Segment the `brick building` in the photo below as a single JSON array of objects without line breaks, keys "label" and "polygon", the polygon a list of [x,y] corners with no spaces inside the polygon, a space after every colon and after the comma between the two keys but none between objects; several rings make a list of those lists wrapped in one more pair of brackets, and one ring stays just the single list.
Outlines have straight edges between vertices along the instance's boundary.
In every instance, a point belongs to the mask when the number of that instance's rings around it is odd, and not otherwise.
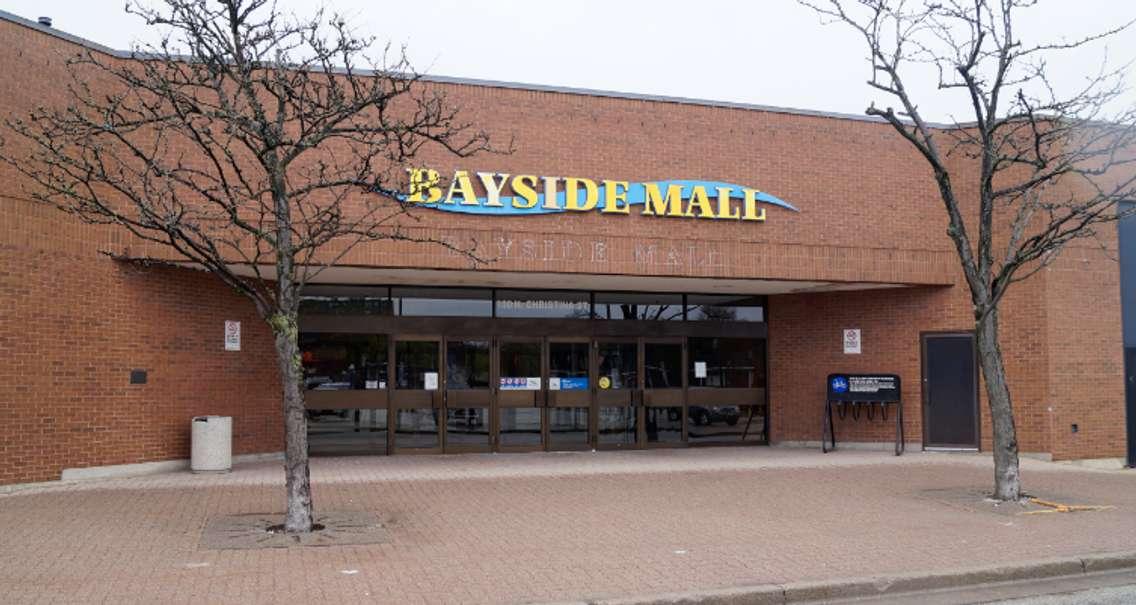
[{"label": "brick building", "polygon": [[[597,185],[595,210],[542,212],[545,197],[529,213],[453,212],[461,203],[417,210],[413,230],[457,243],[473,243],[490,262],[478,267],[442,247],[386,242],[358,247],[310,286],[302,320],[312,452],[333,454],[502,451],[819,442],[828,374],[885,372],[902,378],[906,448],[989,449],[989,418],[974,362],[970,305],[933,180],[923,161],[885,124],[855,116],[704,101],[438,78],[434,80],[478,127],[515,142],[515,153],[456,160],[440,153],[426,159],[447,179],[458,170],[468,171],[484,210],[488,195],[475,173],[562,177],[576,175]],[[0,344],[7,395],[0,399],[0,484],[50,480],[95,467],[182,460],[188,456],[190,417],[207,414],[232,415],[236,455],[275,453],[283,447],[279,387],[270,334],[249,302],[206,273],[190,268],[146,267],[120,259],[163,255],[113,229],[91,226],[27,200],[18,174],[0,166]],[[1059,459],[1123,457],[1126,437],[1120,279],[1113,236],[1104,245],[1075,245],[1055,264],[1014,289],[1003,304],[1002,340],[1023,452]],[[3,74],[0,91],[5,117],[25,115],[36,105],[66,104],[64,61],[81,46],[112,51],[11,15],[0,14]],[[840,441],[865,447],[890,447],[895,427],[877,415],[837,420]],[[664,216],[667,185],[677,183],[690,215],[740,215],[731,221]],[[630,212],[604,212],[609,187],[628,196]],[[224,349],[225,325],[240,321],[240,350]]]}]

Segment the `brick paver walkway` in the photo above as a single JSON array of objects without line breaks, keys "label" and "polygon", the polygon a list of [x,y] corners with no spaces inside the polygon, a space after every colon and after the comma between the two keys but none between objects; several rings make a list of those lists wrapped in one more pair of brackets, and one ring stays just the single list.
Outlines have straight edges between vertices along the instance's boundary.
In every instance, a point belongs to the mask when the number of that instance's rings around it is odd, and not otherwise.
[{"label": "brick paver walkway", "polygon": [[975,455],[910,454],[900,458],[873,452],[820,452],[774,448],[719,448],[640,452],[317,459],[312,463],[316,505],[325,510],[376,511],[388,525],[390,542],[383,545],[231,551],[200,550],[201,527],[213,515],[278,511],[283,507],[279,462],[247,464],[226,475],[162,474],[136,478],[0,489],[0,602],[305,602],[468,603],[549,601],[939,569],[1131,549],[1136,545],[1136,472],[1091,470],[1023,460],[1028,489],[1117,506],[1102,512],[1021,516],[970,509],[927,497],[927,489],[985,487],[990,479],[990,459]]}]

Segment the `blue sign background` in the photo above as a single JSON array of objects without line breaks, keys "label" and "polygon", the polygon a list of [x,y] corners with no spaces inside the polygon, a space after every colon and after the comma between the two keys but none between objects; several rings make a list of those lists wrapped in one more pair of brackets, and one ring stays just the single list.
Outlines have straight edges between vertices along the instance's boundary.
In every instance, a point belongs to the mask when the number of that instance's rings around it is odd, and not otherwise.
[{"label": "blue sign background", "polygon": [[831,379],[831,388],[834,393],[845,393],[848,389],[848,382],[846,378],[842,376],[838,376]]},{"label": "blue sign background", "polygon": [[560,378],[560,390],[586,390],[588,387],[588,378]]}]

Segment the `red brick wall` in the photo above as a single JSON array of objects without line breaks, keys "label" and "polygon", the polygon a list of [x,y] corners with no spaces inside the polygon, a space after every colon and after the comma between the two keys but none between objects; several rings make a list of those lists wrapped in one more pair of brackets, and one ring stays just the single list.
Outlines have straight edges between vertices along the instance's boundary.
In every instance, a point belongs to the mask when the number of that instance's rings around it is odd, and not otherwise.
[{"label": "red brick wall", "polygon": [[[819,441],[827,374],[839,372],[858,373],[894,373],[900,375],[904,398],[905,434],[909,442],[921,444],[920,375],[920,331],[967,331],[966,310],[958,304],[955,288],[913,288],[908,290],[869,291],[775,296],[770,299],[769,350],[770,356],[771,438],[775,441]],[[885,423],[878,416],[874,423],[863,417],[854,423],[849,416],[844,421],[836,420],[839,441],[887,441],[894,437],[894,422]],[[842,331],[845,327],[861,329],[862,352],[859,356],[843,354]],[[926,318],[926,323],[912,322],[913,317]]]},{"label": "red brick wall", "polygon": [[[0,247],[0,297],[11,303],[0,317],[0,347],[4,352],[0,376],[7,394],[0,398],[0,483],[56,479],[64,468],[144,462],[188,457],[190,418],[197,414],[233,415],[235,454],[281,450],[282,425],[273,348],[268,330],[245,300],[223,287],[212,276],[188,269],[142,268],[105,258],[62,254],[48,248]],[[225,319],[242,321],[242,351],[223,351],[223,328]],[[131,369],[148,370],[148,384],[129,385]]]},{"label": "red brick wall", "polygon": [[[818,440],[824,375],[832,371],[897,371],[904,380],[909,441],[921,441],[920,332],[973,329],[969,298],[960,281],[937,193],[923,162],[887,126],[863,121],[750,110],[464,85],[443,86],[468,119],[503,141],[515,135],[515,152],[457,162],[437,152],[422,159],[437,168],[638,180],[705,178],[758,186],[800,207],[800,214],[770,208],[766,224],[573,214],[510,218],[455,215],[421,210],[418,230],[464,244],[475,240],[495,271],[915,283],[915,288],[773,296],[769,304],[773,440]],[[27,201],[18,176],[0,166],[0,297],[9,304],[0,317],[0,383],[10,386],[0,401],[0,484],[56,478],[63,468],[183,458],[188,455],[188,420],[195,414],[216,413],[234,415],[237,454],[278,450],[281,437],[277,379],[268,334],[249,303],[205,274],[177,269],[142,269],[106,258],[102,251],[160,254],[112,229],[89,227]],[[1052,452],[1056,457],[1119,456],[1124,444],[1117,268],[1106,257],[1077,249],[1063,262],[1012,291],[1003,310],[1003,341],[1024,451]],[[16,24],[0,21],[0,103],[5,117],[65,102],[63,60],[76,46]],[[359,266],[467,269],[468,262],[438,247],[381,242],[354,250],[343,262]],[[844,427],[843,440],[888,440],[891,427],[861,423]],[[243,351],[222,351],[222,325],[227,318],[243,321]],[[864,354],[844,356],[839,331],[847,326],[863,330]],[[127,385],[131,368],[149,369],[149,385]],[[635,249],[655,245],[657,260],[636,259]],[[528,240],[542,251],[528,256],[519,251]],[[544,254],[545,241],[568,254]],[[990,434],[983,402],[984,447]],[[1070,422],[1080,422],[1081,433],[1069,435]]]},{"label": "red brick wall", "polygon": [[[1122,456],[1125,437],[1123,380],[1118,379],[1124,372],[1122,335],[1120,329],[1120,300],[1119,273],[1114,250],[1107,255],[1098,248],[1083,246],[1065,252],[1059,260],[1046,270],[1048,317],[1049,396],[1046,416],[1051,432],[1052,454],[1059,459]],[[1079,431],[1073,434],[1071,426],[1078,423]]]},{"label": "red brick wall", "polygon": [[[0,173],[0,348],[0,384],[5,385],[0,404],[0,484],[55,479],[67,468],[188,458],[190,417],[203,414],[233,415],[235,454],[281,450],[282,432],[278,381],[269,333],[249,303],[205,273],[187,269],[143,268],[113,260],[103,253],[125,238],[113,229],[88,227],[61,213],[29,202],[18,177],[6,165]],[[18,25],[1,22],[0,95],[4,116],[24,114],[37,104],[50,105],[65,100],[63,61],[77,47]],[[241,320],[244,338],[241,352],[223,351],[224,320]],[[129,385],[131,369],[148,370],[148,384]],[[5,133],[7,152],[15,142]]]}]

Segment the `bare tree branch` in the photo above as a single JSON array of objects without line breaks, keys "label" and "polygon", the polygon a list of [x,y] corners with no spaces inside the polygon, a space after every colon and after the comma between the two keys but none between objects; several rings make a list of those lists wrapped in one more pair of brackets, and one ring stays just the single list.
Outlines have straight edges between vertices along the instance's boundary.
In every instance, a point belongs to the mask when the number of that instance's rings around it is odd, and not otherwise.
[{"label": "bare tree branch", "polygon": [[168,33],[158,44],[137,47],[125,58],[84,50],[70,59],[69,103],[63,107],[42,107],[6,123],[19,144],[0,146],[0,157],[26,178],[28,197],[64,210],[87,222],[120,226],[141,242],[168,248],[174,257],[205,269],[251,300],[274,332],[284,394],[289,531],[309,531],[311,516],[296,319],[302,287],[364,242],[408,242],[445,247],[475,263],[482,261],[475,250],[405,228],[417,220],[403,201],[405,170],[419,154],[432,149],[462,157],[491,150],[487,135],[462,119],[459,109],[411,68],[402,50],[382,49],[380,59],[367,58],[376,46],[371,38],[355,36],[342,18],[319,11],[306,19],[284,14],[269,0],[165,0],[156,6],[130,3],[126,10]]},{"label": "bare tree branch", "polygon": [[[948,219],[948,234],[956,249],[974,307],[978,344],[995,431],[996,498],[1016,499],[1019,493],[1016,434],[998,339],[998,306],[1010,286],[1048,267],[1070,242],[1098,237],[1097,227],[1118,220],[1117,203],[1136,199],[1136,108],[1114,109],[1125,89],[1125,69],[1110,68],[1105,60],[1080,88],[1061,94],[1048,78],[1047,57],[1103,42],[1131,29],[1133,21],[1070,41],[1026,43],[1015,29],[1017,14],[1038,4],[1036,0],[826,0],[799,0],[828,21],[839,23],[858,33],[866,45],[871,73],[868,85],[897,103],[901,111],[870,105],[866,114],[883,119],[925,159],[934,175]],[[913,69],[931,66],[942,90],[965,90],[969,105],[968,119],[951,127],[929,127],[904,80]],[[976,196],[960,199],[955,183],[975,178]]]}]

